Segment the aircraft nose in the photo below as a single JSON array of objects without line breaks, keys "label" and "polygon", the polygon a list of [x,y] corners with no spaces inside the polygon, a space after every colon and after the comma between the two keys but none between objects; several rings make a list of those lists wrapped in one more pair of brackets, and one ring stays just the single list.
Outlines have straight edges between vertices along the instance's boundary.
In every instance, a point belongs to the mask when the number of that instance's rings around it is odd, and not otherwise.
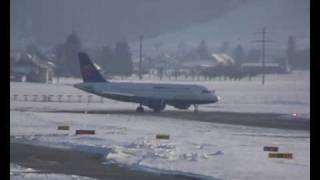
[{"label": "aircraft nose", "polygon": [[214,102],[218,102],[220,98],[218,98],[220,97],[214,94],[212,94],[212,101]]}]

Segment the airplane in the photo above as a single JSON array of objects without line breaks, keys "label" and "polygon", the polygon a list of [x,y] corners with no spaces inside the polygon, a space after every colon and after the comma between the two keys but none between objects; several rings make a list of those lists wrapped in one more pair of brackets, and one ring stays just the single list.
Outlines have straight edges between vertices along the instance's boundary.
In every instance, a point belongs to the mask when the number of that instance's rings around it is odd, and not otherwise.
[{"label": "airplane", "polygon": [[172,106],[178,109],[188,109],[192,104],[194,107],[194,111],[198,113],[198,105],[214,103],[218,102],[219,97],[215,95],[215,91],[210,91],[204,86],[188,84],[175,84],[153,83],[144,83],[122,82],[111,82],[107,80],[102,76],[94,62],[92,62],[87,54],[83,52],[79,52],[78,55],[83,83],[74,84],[73,86],[83,91],[114,100],[126,102],[138,103],[140,105],[136,108],[136,112],[143,112],[144,110],[143,106],[147,106],[155,112],[159,112],[165,109],[166,105]]}]

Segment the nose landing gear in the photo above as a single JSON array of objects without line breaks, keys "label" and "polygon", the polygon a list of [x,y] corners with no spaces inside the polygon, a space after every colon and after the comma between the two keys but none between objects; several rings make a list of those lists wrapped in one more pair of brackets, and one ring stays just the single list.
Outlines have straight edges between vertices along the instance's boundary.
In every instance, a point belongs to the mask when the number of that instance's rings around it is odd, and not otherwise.
[{"label": "nose landing gear", "polygon": [[136,108],[136,112],[141,113],[145,110],[144,109],[141,104]]}]

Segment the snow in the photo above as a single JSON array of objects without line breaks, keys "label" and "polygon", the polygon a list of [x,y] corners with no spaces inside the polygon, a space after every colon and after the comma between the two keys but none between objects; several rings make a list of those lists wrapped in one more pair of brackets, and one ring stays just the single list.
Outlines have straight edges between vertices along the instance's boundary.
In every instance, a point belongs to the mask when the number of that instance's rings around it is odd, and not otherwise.
[{"label": "snow", "polygon": [[[154,117],[127,115],[104,115],[84,114],[24,112],[11,111],[11,120],[10,124],[11,136],[18,141],[32,140],[31,142],[48,146],[81,150],[92,153],[98,153],[103,155],[107,163],[119,163],[138,170],[161,171],[175,173],[189,173],[222,179],[309,179],[310,159],[310,137],[309,132],[292,130],[285,130],[228,125]],[[290,160],[268,159],[268,153],[263,151],[263,146],[272,145],[278,146],[281,152],[289,152],[293,153],[294,158]],[[96,129],[96,135],[74,135],[76,129]],[[70,131],[60,131],[56,130],[59,124],[70,124]],[[170,140],[160,140],[155,138],[156,134],[170,134]]]},{"label": "snow", "polygon": [[[304,179],[310,179],[310,133],[305,131],[250,127],[194,121],[187,121],[165,117],[143,116],[127,113],[89,114],[35,112],[49,110],[113,110],[118,111],[125,110],[134,111],[136,104],[126,103],[105,99],[103,103],[80,103],[34,102],[22,102],[23,96],[18,101],[10,100],[10,130],[11,140],[22,142],[61,148],[75,149],[102,155],[105,159],[105,163],[117,163],[134,169],[170,173],[195,174],[201,176],[222,179],[233,179],[237,180],[250,179],[277,179],[281,180]],[[297,72],[289,75],[270,75],[266,85],[262,86],[258,80],[233,82],[229,81],[197,81],[191,83],[204,85],[211,89],[215,89],[217,94],[222,98],[218,104],[200,106],[200,111],[224,111],[285,113],[284,116],[290,117],[294,112],[299,116],[310,116],[310,93],[309,72]],[[70,86],[59,84],[50,85],[27,83],[10,83],[11,96],[15,94],[71,94],[75,96],[78,94],[89,95]],[[263,151],[263,147],[268,145],[278,146],[280,151],[293,153],[293,159],[268,159],[268,153]],[[76,129],[91,129],[96,131],[96,135],[75,135]],[[170,134],[170,140],[161,140],[155,138],[157,134]],[[57,131],[57,125],[70,125],[70,131]],[[170,83],[186,83],[176,81]],[[170,106],[167,110],[174,110]]]},{"label": "snow", "polygon": [[56,179],[63,180],[95,180],[92,178],[85,177],[73,175],[68,175],[49,173],[44,173],[40,171],[35,170],[30,168],[25,168],[16,164],[10,164],[10,179],[13,180],[39,180],[43,179],[54,180],[58,180]]},{"label": "snow", "polygon": [[[263,87],[259,77],[255,78],[251,81],[247,80],[237,81],[194,81],[190,82],[182,81],[164,81],[146,80],[142,82],[176,83],[184,83],[204,85],[211,90],[214,89],[217,95],[221,98],[219,102],[215,104],[205,105],[200,106],[200,110],[207,111],[249,112],[255,112],[278,113],[289,114],[296,113],[302,116],[310,117],[310,71],[298,71],[291,74],[285,75],[266,75],[266,83]],[[75,88],[70,85],[58,84],[47,85],[31,83],[11,83],[10,85],[11,99],[15,93],[19,95],[18,100],[24,100],[24,94],[29,95],[29,99],[33,99],[32,95],[37,94],[40,96],[44,94],[50,95],[51,94],[56,96],[54,98],[57,102],[57,95],[63,95],[62,100],[67,100],[67,95],[72,95],[72,101],[75,102],[78,100],[78,95],[82,95],[82,99],[86,101],[89,94]],[[11,101],[11,109],[16,108],[40,109],[49,108],[45,110],[87,109],[98,109],[102,110],[107,108],[110,109],[123,109],[125,108],[133,110],[136,108],[137,104],[124,103],[107,99],[103,99],[103,103],[71,103],[48,103],[43,107],[43,103],[21,102]],[[96,102],[100,102],[101,98],[93,95],[92,100]],[[141,81],[128,80],[125,82],[141,82]],[[72,80],[68,79],[66,81],[72,84]],[[173,110],[173,108],[167,106],[167,109]],[[79,82],[78,80],[74,80],[74,82]],[[107,104],[112,104],[112,106],[106,105]]]}]

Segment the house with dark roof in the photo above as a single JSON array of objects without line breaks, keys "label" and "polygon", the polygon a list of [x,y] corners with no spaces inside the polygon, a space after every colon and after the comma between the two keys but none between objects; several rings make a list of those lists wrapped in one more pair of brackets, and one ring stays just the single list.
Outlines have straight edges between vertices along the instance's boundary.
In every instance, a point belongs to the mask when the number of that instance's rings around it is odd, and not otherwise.
[{"label": "house with dark roof", "polygon": [[48,83],[53,83],[54,71],[55,66],[52,62],[44,60],[40,60],[40,58],[27,53],[23,53],[18,61],[12,62],[10,70],[10,80],[24,82],[31,82]]}]

